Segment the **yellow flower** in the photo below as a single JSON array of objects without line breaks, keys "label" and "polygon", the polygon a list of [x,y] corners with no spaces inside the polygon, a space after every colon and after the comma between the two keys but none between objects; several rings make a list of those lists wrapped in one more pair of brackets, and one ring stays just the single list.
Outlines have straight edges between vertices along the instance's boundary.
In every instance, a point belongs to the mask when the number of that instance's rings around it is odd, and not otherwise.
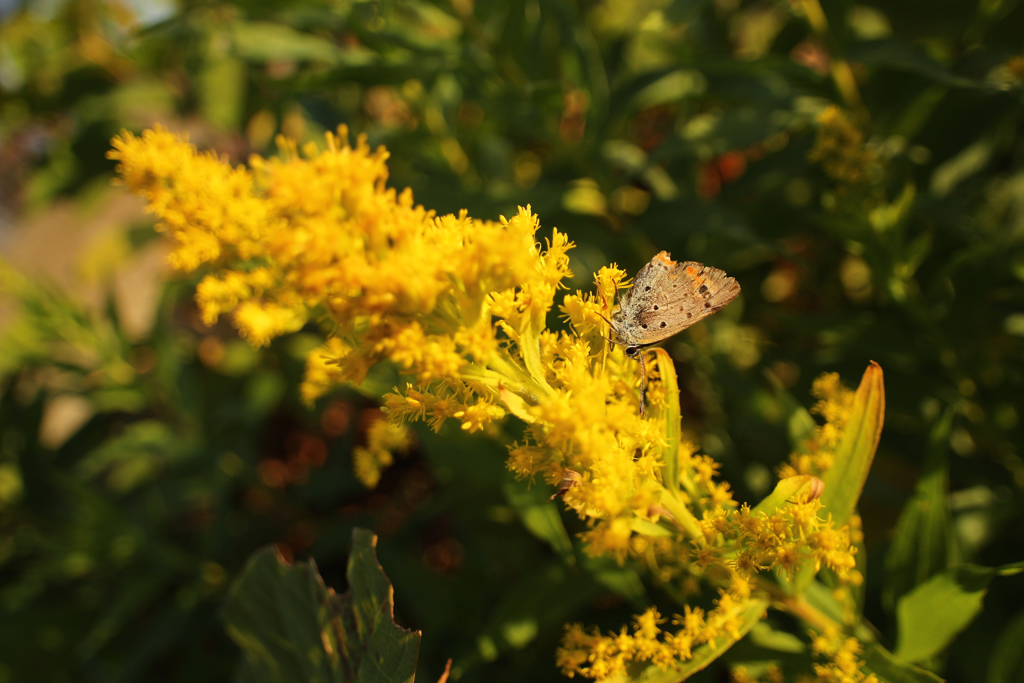
[{"label": "yellow flower", "polygon": [[874,170],[878,163],[878,156],[872,149],[865,145],[863,132],[836,106],[831,106],[824,109],[818,116],[818,129],[816,141],[808,156],[809,161],[820,164],[825,173],[834,180],[850,185],[862,184],[874,178]]},{"label": "yellow flower", "polygon": [[812,388],[812,395],[819,400],[810,411],[821,416],[826,420],[824,424],[816,426],[811,436],[802,443],[799,450],[790,455],[789,462],[779,467],[778,474],[780,479],[801,474],[809,474],[820,477],[831,468],[834,458],[835,450],[838,446],[847,423],[854,398],[854,392],[843,386],[837,373],[825,373],[814,381]]},{"label": "yellow flower", "polygon": [[371,424],[367,432],[367,442],[365,446],[358,446],[353,449],[354,472],[363,485],[371,489],[376,488],[383,471],[394,462],[394,453],[403,453],[408,450],[412,443],[411,433],[406,427],[392,424],[385,420],[378,419]]},{"label": "yellow flower", "polygon": [[[648,352],[650,408],[640,416],[638,362],[605,340],[618,290],[628,286],[625,272],[613,265],[598,270],[593,293],[563,294],[559,311],[570,327],[557,333],[547,328],[548,317],[569,270],[570,239],[555,228],[544,245],[536,237],[541,222],[528,206],[499,221],[476,220],[466,213],[442,216],[415,204],[411,192],[388,189],[387,151],[371,151],[362,137],[351,147],[344,126],[320,148],[280,139],[281,156],[234,167],[162,129],[115,137],[113,152],[124,184],[143,197],[174,244],[172,263],[185,271],[207,268],[196,297],[205,323],[228,315],[247,341],[259,347],[315,321],[323,326],[328,339],[308,356],[301,397],[310,404],[343,382],[361,383],[376,364],[389,363],[403,378],[383,399],[388,418],[370,426],[366,444],[354,450],[354,470],[365,486],[374,487],[396,454],[409,446],[408,422],[424,421],[437,431],[453,418],[469,433],[487,429],[510,414],[526,423],[524,438],[509,448],[508,468],[517,476],[557,485],[565,504],[584,519],[589,529],[582,535],[588,554],[643,560],[656,578],[688,596],[700,593],[702,580],[718,593],[714,608],[706,612],[688,605],[670,628],[653,608],[636,617],[634,626],[609,635],[571,625],[557,656],[563,672],[599,679],[618,674],[639,661],[665,668],[692,658],[697,647],[719,648],[718,638],[739,636],[750,601],[762,598],[753,578],[776,568],[792,574],[805,565],[826,566],[851,582],[856,580],[850,529],[819,518],[820,501],[792,503],[769,513],[736,506],[728,483],[717,480],[720,464],[679,439],[679,417],[674,368],[664,351]],[[815,382],[816,411],[825,421],[787,468],[819,473],[829,466],[849,415],[853,395],[831,374]],[[845,158],[862,141],[835,117],[822,121],[822,164]],[[853,650],[848,648],[828,666],[848,669]]]}]

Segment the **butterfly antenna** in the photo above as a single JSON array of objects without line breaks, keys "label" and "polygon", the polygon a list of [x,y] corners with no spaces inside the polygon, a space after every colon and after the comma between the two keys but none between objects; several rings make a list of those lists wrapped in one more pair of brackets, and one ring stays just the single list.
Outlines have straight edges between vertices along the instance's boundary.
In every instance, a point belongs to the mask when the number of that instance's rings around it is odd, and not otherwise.
[{"label": "butterfly antenna", "polygon": [[[616,344],[626,346],[624,342],[614,340],[607,336],[601,334],[602,337],[612,344]],[[610,328],[614,329],[614,327],[609,319],[599,312],[594,311],[609,325]]]}]

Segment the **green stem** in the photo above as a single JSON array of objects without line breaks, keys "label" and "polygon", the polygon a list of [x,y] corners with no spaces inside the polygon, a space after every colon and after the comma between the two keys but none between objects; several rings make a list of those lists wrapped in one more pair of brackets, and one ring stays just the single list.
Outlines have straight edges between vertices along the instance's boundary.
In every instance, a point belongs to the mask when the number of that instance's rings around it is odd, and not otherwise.
[{"label": "green stem", "polygon": [[690,536],[695,539],[703,539],[703,534],[698,520],[690,511],[679,497],[677,493],[665,488],[665,495],[661,498],[661,503],[669,512],[673,517],[678,525]]},{"label": "green stem", "polygon": [[541,397],[550,394],[550,388],[541,387],[531,375],[514,361],[505,349],[500,349],[491,355],[487,362],[487,367],[508,379],[507,387],[526,401],[529,405],[538,405]]}]

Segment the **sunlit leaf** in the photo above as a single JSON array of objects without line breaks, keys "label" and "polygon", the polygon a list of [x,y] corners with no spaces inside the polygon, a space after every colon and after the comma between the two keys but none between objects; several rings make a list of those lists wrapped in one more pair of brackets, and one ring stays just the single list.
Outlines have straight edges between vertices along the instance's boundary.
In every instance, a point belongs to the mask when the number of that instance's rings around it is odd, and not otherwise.
[{"label": "sunlit leaf", "polygon": [[810,475],[797,475],[780,480],[771,494],[767,496],[754,508],[754,512],[763,512],[768,515],[772,515],[779,508],[787,503],[801,498],[815,487],[814,477]]},{"label": "sunlit leaf", "polygon": [[667,351],[661,348],[655,348],[654,352],[656,356],[659,377],[665,392],[665,399],[663,403],[660,418],[664,426],[666,444],[662,451],[662,459],[664,463],[662,468],[663,482],[670,491],[677,491],[679,484],[679,471],[678,456],[681,439],[681,420],[679,402],[679,388],[673,362]]},{"label": "sunlit leaf", "polygon": [[414,678],[420,634],[397,626],[393,619],[393,590],[375,555],[376,536],[368,531],[355,528],[347,573],[350,590],[339,596],[324,585],[314,562],[287,564],[271,546],[255,554],[232,587],[225,604],[223,615],[229,634],[243,650],[247,665],[245,670],[249,680],[270,683],[340,682],[389,683],[411,682]]},{"label": "sunlit leaf", "polygon": [[674,532],[661,525],[639,518],[634,518],[631,523],[631,529],[638,534],[655,537],[664,537],[673,536]]},{"label": "sunlit leaf", "polygon": [[787,653],[798,653],[807,651],[807,647],[801,639],[788,632],[774,629],[764,621],[760,621],[752,628],[749,635],[750,642],[759,647],[770,650]]},{"label": "sunlit leaf", "polygon": [[286,60],[312,60],[333,63],[340,59],[340,50],[332,43],[316,36],[303,33],[283,24],[258,21],[253,22],[238,22],[233,25],[233,37],[235,48],[239,55],[245,58],[257,61]]},{"label": "sunlit leaf", "polygon": [[897,605],[897,617],[899,633],[896,657],[908,662],[921,662],[929,659],[943,650],[955,636],[971,622],[982,609],[982,603],[989,583],[994,576],[1000,575],[1005,576],[1024,572],[1024,562],[997,568],[964,565],[938,574],[903,597]]},{"label": "sunlit leaf", "polygon": [[834,462],[823,478],[825,486],[821,499],[823,506],[822,514],[830,514],[837,525],[845,524],[854,511],[876,451],[884,421],[885,397],[882,368],[872,361],[863,376],[856,393],[851,411],[841,442],[836,450]]},{"label": "sunlit leaf", "polygon": [[[845,524],[854,511],[876,451],[884,419],[885,400],[882,370],[878,364],[872,361],[863,376],[855,395],[849,418],[840,443],[836,450],[834,463],[824,476],[824,489],[821,495],[822,509],[818,515],[830,515],[837,525]],[[808,587],[812,582],[816,572],[807,562],[791,581],[782,576],[780,581],[788,593],[796,593]]]}]

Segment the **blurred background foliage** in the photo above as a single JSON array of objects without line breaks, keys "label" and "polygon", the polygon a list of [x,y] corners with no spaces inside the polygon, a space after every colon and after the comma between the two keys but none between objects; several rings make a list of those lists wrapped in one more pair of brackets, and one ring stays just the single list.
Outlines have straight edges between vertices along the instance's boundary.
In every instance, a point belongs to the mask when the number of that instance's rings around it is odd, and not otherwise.
[{"label": "blurred background foliage", "polygon": [[[239,657],[217,617],[226,587],[255,548],[273,542],[286,557],[315,557],[328,583],[340,589],[353,525],[380,533],[378,555],[395,587],[398,622],[423,631],[419,674],[433,680],[450,656],[460,681],[555,680],[553,653],[567,619],[615,628],[658,596],[632,569],[586,558],[570,539],[580,524],[503,469],[505,435],[419,434],[418,445],[367,492],[351,474],[351,452],[380,414],[375,397],[395,380],[384,370],[362,389],[338,392],[306,411],[296,397],[304,355],[320,337],[312,328],[254,352],[227,326],[204,328],[191,301],[194,282],[175,277],[164,265],[166,250],[138,203],[110,186],[112,163],[104,157],[112,134],[162,124],[237,162],[273,151],[276,134],[314,141],[341,122],[391,151],[391,183],[429,208],[493,219],[525,204],[575,239],[573,286],[587,289],[594,269],[614,260],[633,272],[658,250],[723,268],[743,284],[740,301],[667,343],[680,373],[685,431],[718,461],[742,500],[759,501],[806,423],[810,381],[822,371],[838,371],[852,384],[871,358],[885,368],[888,403],[885,433],[861,503],[867,554],[866,614],[893,648],[896,600],[931,575],[964,560],[992,566],[1020,560],[1024,539],[1024,403],[1024,10],[1016,0],[860,3],[807,0],[315,0],[212,2],[157,0],[1,0],[0,13],[0,251],[6,259],[0,357],[0,680],[213,681],[231,677]],[[1024,581],[995,580],[981,615],[946,651],[923,663],[954,681],[1019,681],[1024,640]]]}]

